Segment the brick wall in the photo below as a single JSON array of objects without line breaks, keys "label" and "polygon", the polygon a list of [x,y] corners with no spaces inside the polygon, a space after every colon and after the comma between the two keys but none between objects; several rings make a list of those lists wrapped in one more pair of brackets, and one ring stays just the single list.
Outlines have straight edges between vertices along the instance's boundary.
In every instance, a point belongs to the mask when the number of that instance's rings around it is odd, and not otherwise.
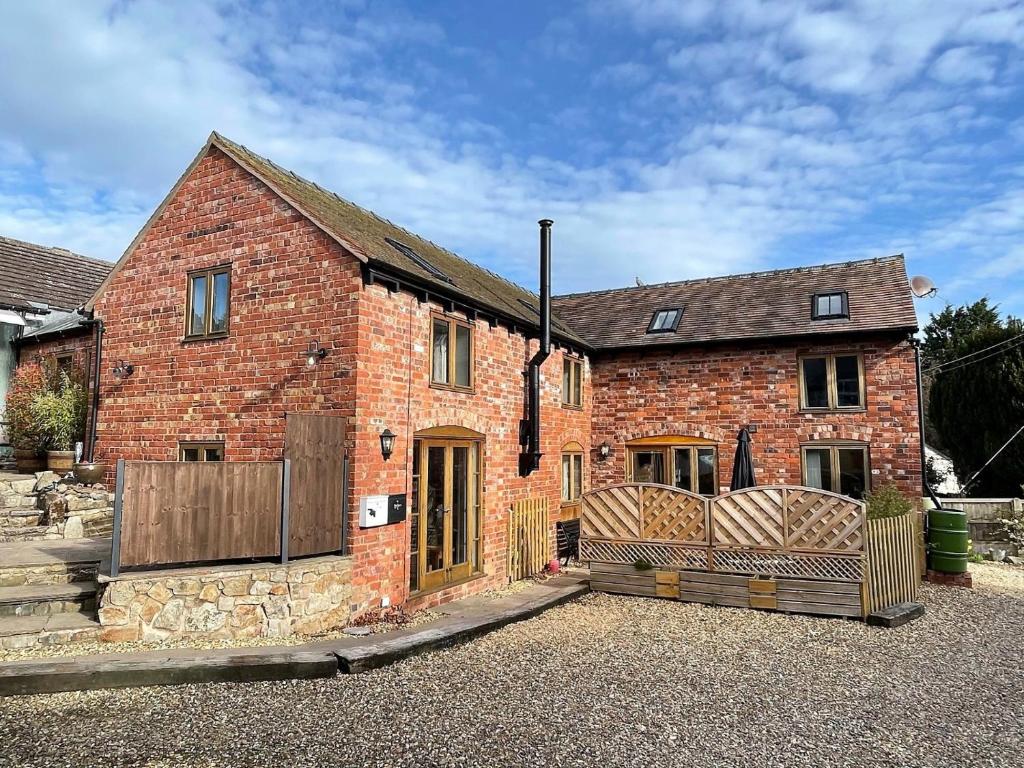
[{"label": "brick wall", "polygon": [[[591,403],[589,376],[584,365],[584,408],[573,409],[561,406],[562,350],[556,348],[542,368],[542,467],[527,479],[518,477],[519,421],[524,415],[524,371],[537,346],[522,336],[480,320],[475,324],[475,392],[454,392],[429,386],[429,351],[432,313],[441,309],[404,293],[390,293],[380,285],[366,287],[360,296],[357,377],[357,399],[351,523],[355,590],[364,605],[375,603],[383,596],[400,603],[408,594],[409,523],[362,530],[357,527],[358,497],[376,493],[411,493],[412,437],[420,430],[443,426],[461,426],[483,435],[484,492],[483,499],[483,577],[468,584],[437,592],[417,600],[417,605],[433,605],[464,594],[504,583],[506,576],[508,509],[515,500],[539,496],[547,497],[554,521],[560,506],[560,448],[571,441],[590,446],[589,426]],[[379,436],[385,426],[398,435],[393,456],[386,463],[381,456]]]},{"label": "brick wall", "polygon": [[[816,440],[852,440],[868,442],[872,487],[892,482],[908,495],[920,496],[919,440],[914,352],[908,341],[882,337],[869,340],[849,341],[823,340],[819,343],[783,343],[683,348],[672,351],[630,352],[599,356],[591,363],[594,393],[592,439],[594,447],[607,440],[612,449],[609,459],[593,463],[593,487],[625,480],[625,442],[640,437],[674,434],[706,438],[719,443],[719,476],[721,490],[727,490],[731,477],[737,430],[747,424],[757,424],[758,432],[751,437],[757,483],[801,483],[800,444]],[[865,363],[866,410],[852,413],[800,413],[798,395],[798,355],[812,353],[861,352]]]},{"label": "brick wall", "polygon": [[[357,262],[343,254],[336,243],[215,148],[189,174],[97,303],[96,313],[105,323],[97,458],[113,463],[117,459],[177,460],[178,441],[224,441],[227,460],[277,460],[283,456],[285,412],[321,412],[352,417],[355,392],[356,293],[360,280]],[[183,341],[188,271],[231,263],[229,336],[215,340]],[[306,368],[301,352],[313,338],[331,353],[314,369]],[[117,381],[109,371],[116,360],[125,360],[136,366],[132,377]]]}]

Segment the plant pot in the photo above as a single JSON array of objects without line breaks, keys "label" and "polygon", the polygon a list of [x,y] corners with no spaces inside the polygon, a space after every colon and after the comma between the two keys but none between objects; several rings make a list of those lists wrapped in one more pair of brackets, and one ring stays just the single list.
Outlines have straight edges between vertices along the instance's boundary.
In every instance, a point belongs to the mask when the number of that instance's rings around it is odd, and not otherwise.
[{"label": "plant pot", "polygon": [[22,449],[14,448],[14,455],[17,471],[21,473],[32,473],[42,471],[46,468],[46,462],[43,456],[33,449]]},{"label": "plant pot", "polygon": [[75,477],[80,483],[90,485],[102,483],[106,472],[107,466],[101,463],[87,462],[75,464],[73,469]]},{"label": "plant pot", "polygon": [[51,471],[63,474],[72,471],[75,461],[75,451],[47,451],[47,468]]}]

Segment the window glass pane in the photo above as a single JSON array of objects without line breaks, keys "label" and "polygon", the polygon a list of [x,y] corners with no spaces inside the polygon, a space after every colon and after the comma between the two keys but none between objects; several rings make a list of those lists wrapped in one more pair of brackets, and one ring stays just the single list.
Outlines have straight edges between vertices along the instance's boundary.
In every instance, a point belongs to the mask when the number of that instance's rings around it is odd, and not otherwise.
[{"label": "window glass pane", "polygon": [[686,490],[693,490],[691,448],[674,448],[674,486]]},{"label": "window glass pane", "polygon": [[182,461],[193,462],[199,461],[199,448],[182,448]]},{"label": "window glass pane", "polygon": [[204,447],[204,461],[223,461],[223,446]]},{"label": "window glass pane", "polygon": [[229,275],[226,271],[213,275],[213,302],[210,332],[222,332],[228,329]]},{"label": "window glass pane", "polygon": [[867,475],[865,463],[865,452],[862,448],[850,449],[838,448],[838,453],[840,477],[839,492],[856,499],[863,499],[867,486]]},{"label": "window glass pane", "polygon": [[666,329],[671,328],[676,324],[678,320],[679,310],[672,310],[666,314],[665,327]]},{"label": "window glass pane", "polygon": [[633,455],[633,482],[664,484],[665,480],[664,467],[664,456],[661,452],[643,451],[636,451]]},{"label": "window glass pane", "polygon": [[455,353],[456,357],[455,362],[455,382],[457,386],[467,387],[471,386],[471,329],[465,326],[455,325],[455,332],[456,346]]},{"label": "window glass pane", "polygon": [[835,361],[837,400],[838,407],[861,407],[861,391],[859,375],[859,364],[857,356],[836,356]]},{"label": "window glass pane", "polygon": [[804,451],[805,467],[805,482],[807,486],[824,490],[832,491],[832,477],[830,459],[830,450],[826,448],[822,449],[809,448]]},{"label": "window glass pane", "polygon": [[582,404],[582,365],[579,361],[574,361],[571,366],[573,376],[572,389],[572,404],[578,406]]},{"label": "window glass pane", "polygon": [[189,327],[189,335],[201,335],[205,333],[206,314],[207,278],[204,274],[191,278],[191,306],[192,310]]},{"label": "window glass pane", "polygon": [[451,565],[459,565],[467,562],[468,552],[468,529],[470,509],[469,504],[469,447],[455,446],[452,449],[452,499],[451,520]]},{"label": "window glass pane", "polygon": [[572,361],[563,357],[562,388],[562,403],[571,404],[571,397]]},{"label": "window glass pane", "polygon": [[715,450],[711,448],[701,448],[697,450],[698,493],[705,495],[713,495],[716,493],[715,482]]},{"label": "window glass pane", "polygon": [[449,384],[448,365],[449,335],[449,326],[447,321],[440,319],[434,319],[433,326],[432,359],[433,360],[431,376],[432,382]]},{"label": "window glass pane", "polygon": [[561,493],[561,497],[564,502],[570,500],[571,486],[571,457],[567,454],[562,454],[562,470]]},{"label": "window glass pane", "polygon": [[426,517],[425,525],[426,549],[426,571],[431,572],[444,568],[444,549],[445,483],[446,451],[443,446],[428,446],[425,489]]},{"label": "window glass pane", "polygon": [[582,492],[583,475],[582,454],[575,454],[572,456],[573,472],[573,487],[572,485],[573,494],[572,499],[576,500],[580,499]]},{"label": "window glass pane", "polygon": [[828,408],[827,362],[826,358],[806,358],[801,361],[804,381],[804,400],[803,407],[808,408]]},{"label": "window glass pane", "polygon": [[419,507],[420,461],[420,441],[414,441],[411,498],[409,519],[410,523],[410,550],[409,561],[410,591],[416,591],[419,587],[419,524],[420,520]]}]

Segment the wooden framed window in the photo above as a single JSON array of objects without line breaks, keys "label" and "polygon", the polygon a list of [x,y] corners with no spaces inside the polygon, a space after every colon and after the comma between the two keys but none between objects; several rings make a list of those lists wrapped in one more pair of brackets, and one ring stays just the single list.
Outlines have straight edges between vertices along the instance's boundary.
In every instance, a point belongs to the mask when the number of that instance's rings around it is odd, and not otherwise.
[{"label": "wooden framed window", "polygon": [[811,355],[799,358],[800,409],[805,410],[857,410],[865,408],[865,394],[863,360],[861,354],[849,354]]},{"label": "wooden framed window", "polygon": [[857,499],[863,499],[870,489],[870,471],[868,445],[849,443],[824,444],[814,443],[801,446],[802,483],[806,486],[842,494]]},{"label": "wooden framed window", "polygon": [[179,461],[188,462],[201,462],[212,461],[217,462],[224,461],[224,442],[183,442],[179,444]]},{"label": "wooden framed window", "polygon": [[565,504],[575,504],[579,502],[583,492],[583,476],[584,472],[583,465],[583,453],[567,447],[561,455],[561,501]]},{"label": "wooden framed window", "polygon": [[582,360],[563,354],[562,391],[562,405],[578,408],[582,407],[582,389],[583,369]]},{"label": "wooden framed window", "polygon": [[431,319],[431,336],[430,357],[431,385],[436,387],[466,391],[473,390],[474,372],[474,353],[473,326],[467,322],[453,317],[434,315]]},{"label": "wooden framed window", "polygon": [[718,486],[718,465],[717,446],[708,442],[685,442],[667,437],[635,441],[632,445],[627,445],[627,482],[650,483],[669,485],[703,495],[716,495]]},{"label": "wooden framed window", "polygon": [[812,296],[812,320],[819,320],[845,318],[849,318],[848,297],[846,292],[818,293]]},{"label": "wooden framed window", "polygon": [[186,340],[216,338],[227,336],[230,310],[230,264],[189,272],[186,307],[186,329],[185,336]]}]

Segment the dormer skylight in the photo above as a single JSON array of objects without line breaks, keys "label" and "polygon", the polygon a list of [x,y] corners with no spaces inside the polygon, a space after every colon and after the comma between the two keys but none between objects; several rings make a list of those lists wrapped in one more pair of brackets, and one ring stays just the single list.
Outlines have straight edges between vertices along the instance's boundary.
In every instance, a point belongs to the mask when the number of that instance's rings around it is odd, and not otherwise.
[{"label": "dormer skylight", "polygon": [[846,292],[824,293],[814,294],[812,298],[812,320],[819,320],[849,318],[848,300]]},{"label": "dormer skylight", "polygon": [[683,312],[683,308],[672,308],[657,310],[653,315],[646,333],[664,333],[676,331]]},{"label": "dormer skylight", "polygon": [[401,242],[389,238],[385,238],[386,242],[417,265],[438,279],[451,284],[455,284],[452,279],[409,246]]}]

